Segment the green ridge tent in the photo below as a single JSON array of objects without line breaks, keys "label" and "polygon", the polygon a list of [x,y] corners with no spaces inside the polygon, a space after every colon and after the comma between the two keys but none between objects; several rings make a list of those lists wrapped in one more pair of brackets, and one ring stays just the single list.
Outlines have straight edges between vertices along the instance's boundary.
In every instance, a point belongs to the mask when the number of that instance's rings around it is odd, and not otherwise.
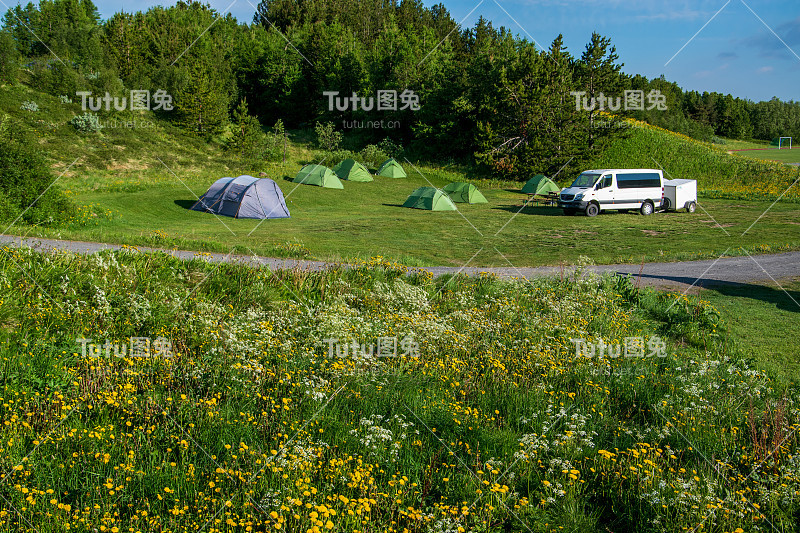
[{"label": "green ridge tent", "polygon": [[376,175],[391,178],[406,178],[407,175],[402,167],[395,159],[391,158],[383,163],[379,168]]},{"label": "green ridge tent", "polygon": [[463,182],[457,182],[449,184],[442,189],[450,198],[454,202],[474,204],[481,203],[487,203],[486,199],[475,185]]},{"label": "green ridge tent", "polygon": [[439,189],[432,187],[420,187],[413,192],[408,198],[402,206],[405,207],[437,211],[451,211],[458,210],[446,193]]},{"label": "green ridge tent", "polygon": [[326,188],[343,189],[343,184],[332,170],[322,165],[313,164],[304,166],[293,180],[292,182],[318,186]]},{"label": "green ridge tent", "polygon": [[539,195],[546,195],[550,193],[558,193],[561,189],[550,179],[543,175],[539,174],[530,179],[523,187],[521,191],[526,194]]},{"label": "green ridge tent", "polygon": [[340,179],[357,182],[369,182],[373,181],[373,177],[363,165],[353,159],[346,159],[332,168],[333,171]]}]

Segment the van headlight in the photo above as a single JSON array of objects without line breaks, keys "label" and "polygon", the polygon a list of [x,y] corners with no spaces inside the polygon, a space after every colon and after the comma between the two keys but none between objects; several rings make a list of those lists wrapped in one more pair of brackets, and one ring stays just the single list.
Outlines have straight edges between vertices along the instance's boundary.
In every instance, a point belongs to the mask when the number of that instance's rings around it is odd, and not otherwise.
[{"label": "van headlight", "polygon": [[577,193],[579,194],[575,195],[574,200],[579,201],[583,199],[584,193]]}]

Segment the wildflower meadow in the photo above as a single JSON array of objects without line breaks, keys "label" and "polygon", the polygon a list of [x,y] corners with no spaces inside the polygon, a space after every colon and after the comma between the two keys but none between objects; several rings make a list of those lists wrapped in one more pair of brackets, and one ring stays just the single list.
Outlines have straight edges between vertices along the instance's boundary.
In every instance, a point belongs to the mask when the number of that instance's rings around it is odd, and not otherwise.
[{"label": "wildflower meadow", "polygon": [[796,388],[758,371],[726,341],[718,311],[695,297],[637,289],[629,279],[588,275],[580,268],[555,278],[504,281],[492,276],[436,278],[377,258],[356,266],[318,272],[269,270],[125,250],[84,256],[6,248],[0,263],[0,531],[201,532],[243,531],[340,532],[672,531],[795,531],[800,510],[799,400]]}]

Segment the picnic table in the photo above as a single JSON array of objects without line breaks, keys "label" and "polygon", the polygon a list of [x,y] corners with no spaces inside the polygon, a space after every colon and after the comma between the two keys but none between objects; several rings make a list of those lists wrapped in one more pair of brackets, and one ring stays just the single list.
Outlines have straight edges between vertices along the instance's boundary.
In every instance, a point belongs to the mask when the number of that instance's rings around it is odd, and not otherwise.
[{"label": "picnic table", "polygon": [[544,195],[539,195],[535,194],[530,196],[529,200],[525,203],[528,205],[538,205],[553,206],[557,205],[559,194],[551,192]]}]

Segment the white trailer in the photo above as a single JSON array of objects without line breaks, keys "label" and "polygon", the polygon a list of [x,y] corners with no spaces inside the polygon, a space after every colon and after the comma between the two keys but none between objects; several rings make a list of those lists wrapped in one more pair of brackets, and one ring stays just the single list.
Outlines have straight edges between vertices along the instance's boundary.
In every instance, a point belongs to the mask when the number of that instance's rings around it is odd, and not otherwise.
[{"label": "white trailer", "polygon": [[671,210],[675,211],[684,207],[690,213],[694,213],[697,205],[697,180],[675,179],[673,180],[664,180],[664,201],[662,206],[664,210]]}]

